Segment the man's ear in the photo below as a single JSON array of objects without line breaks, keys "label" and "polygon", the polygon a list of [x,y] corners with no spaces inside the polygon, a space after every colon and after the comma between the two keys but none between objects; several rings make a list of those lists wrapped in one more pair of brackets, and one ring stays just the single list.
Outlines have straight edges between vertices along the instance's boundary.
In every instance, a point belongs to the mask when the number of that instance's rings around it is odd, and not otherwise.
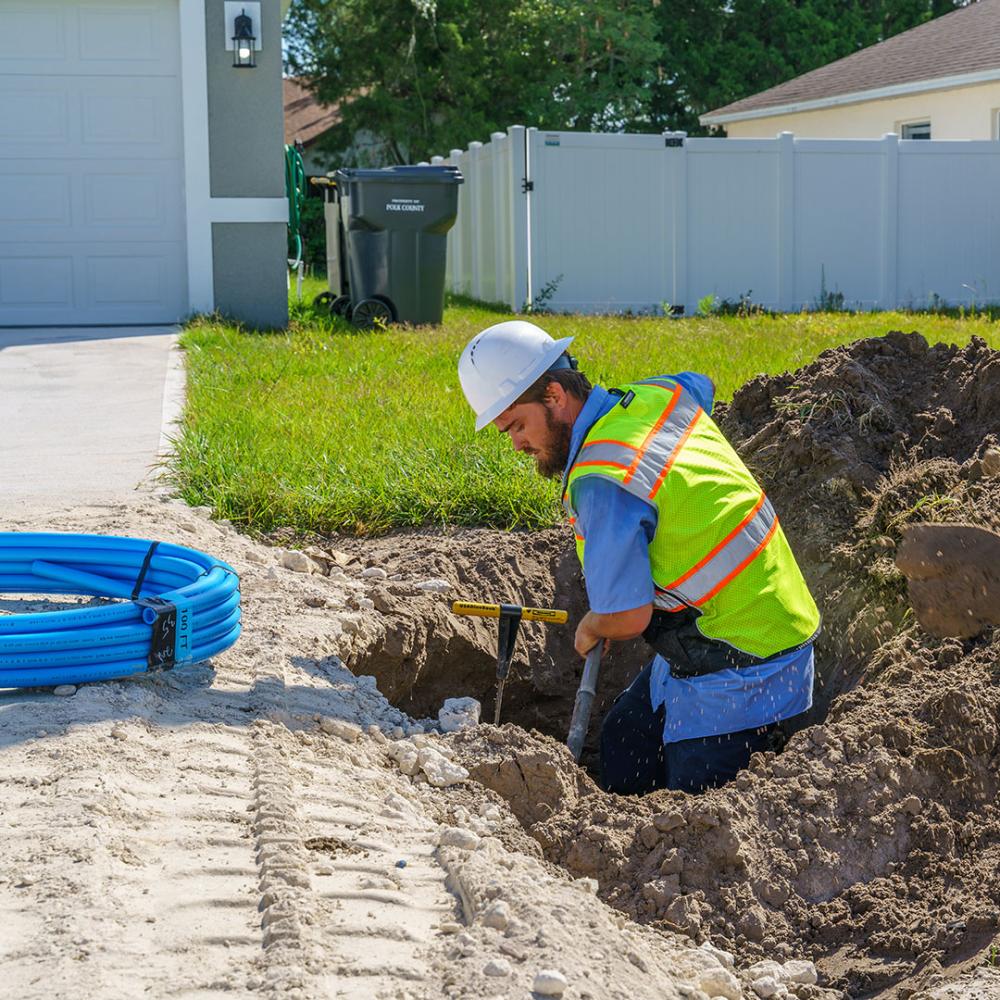
[{"label": "man's ear", "polygon": [[551,410],[559,410],[565,403],[567,399],[567,393],[564,387],[559,383],[555,381],[550,381],[547,386],[543,400],[546,407]]}]

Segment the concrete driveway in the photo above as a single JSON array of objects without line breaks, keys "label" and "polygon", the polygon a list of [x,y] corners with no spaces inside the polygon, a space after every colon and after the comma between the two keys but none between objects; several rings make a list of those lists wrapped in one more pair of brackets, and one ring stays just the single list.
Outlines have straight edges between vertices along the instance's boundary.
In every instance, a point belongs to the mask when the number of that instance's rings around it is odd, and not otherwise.
[{"label": "concrete driveway", "polygon": [[183,396],[183,377],[174,327],[0,330],[0,511],[9,511],[17,503],[71,504],[121,500],[141,485],[153,486],[164,427],[179,415]]}]

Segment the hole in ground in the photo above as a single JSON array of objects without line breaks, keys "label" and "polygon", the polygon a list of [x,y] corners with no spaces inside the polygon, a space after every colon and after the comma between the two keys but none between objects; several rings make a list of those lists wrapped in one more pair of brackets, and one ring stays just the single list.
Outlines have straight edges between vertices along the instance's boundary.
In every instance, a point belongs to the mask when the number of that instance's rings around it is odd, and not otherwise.
[{"label": "hole in ground", "polygon": [[[694,797],[667,792],[629,799],[604,794],[576,767],[563,746],[579,671],[569,630],[524,625],[503,717],[552,735],[553,742],[518,729],[484,726],[453,741],[475,779],[502,795],[549,860],[576,876],[597,877],[602,898],[637,921],[730,948],[743,968],[758,959],[812,958],[826,983],[859,998],[908,996],[937,976],[974,975],[1000,941],[1000,636],[990,631],[971,641],[929,639],[914,623],[892,556],[905,523],[938,519],[1000,527],[1000,478],[995,475],[1000,405],[1000,355],[975,338],[964,348],[928,344],[917,335],[892,334],[832,351],[794,374],[752,380],[715,416],[767,490],[825,617],[816,712],[824,721],[795,734],[781,756],[761,756],[729,786]],[[474,695],[491,712],[496,623],[453,618],[448,600],[412,588],[420,576],[448,579],[452,598],[552,604],[556,593],[569,596],[572,621],[583,613],[583,592],[569,541],[560,533],[457,532],[403,534],[355,545],[363,564],[381,564],[391,576],[371,593],[378,611],[349,659],[356,672],[376,673],[383,692],[413,715],[433,715],[445,696]],[[648,656],[639,644],[620,646],[605,666],[590,735],[592,747],[602,712]],[[968,996],[985,995],[971,979]]]}]

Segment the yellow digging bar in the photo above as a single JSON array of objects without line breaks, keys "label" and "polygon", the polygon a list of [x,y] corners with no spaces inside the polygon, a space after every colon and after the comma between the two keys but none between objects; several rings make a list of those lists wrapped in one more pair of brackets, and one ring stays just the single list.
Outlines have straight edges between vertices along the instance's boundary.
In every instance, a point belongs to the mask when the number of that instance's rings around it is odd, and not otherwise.
[{"label": "yellow digging bar", "polygon": [[565,610],[531,608],[505,604],[491,604],[474,602],[456,601],[452,605],[452,612],[463,615],[499,619],[496,694],[494,724],[499,724],[501,706],[505,681],[510,668],[512,654],[518,629],[521,621],[525,620],[561,624],[566,623],[569,615]]},{"label": "yellow digging bar", "polygon": [[[509,606],[473,602],[455,601],[452,605],[453,612],[457,614],[479,617],[500,618],[502,609]],[[565,624],[569,618],[566,610],[523,607],[520,609],[522,620],[537,621],[559,624]]]}]

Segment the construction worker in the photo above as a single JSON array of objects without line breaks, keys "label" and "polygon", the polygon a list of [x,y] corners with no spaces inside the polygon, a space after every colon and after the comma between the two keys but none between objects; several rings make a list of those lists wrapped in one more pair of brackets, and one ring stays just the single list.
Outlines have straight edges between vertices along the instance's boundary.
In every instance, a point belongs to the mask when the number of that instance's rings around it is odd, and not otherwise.
[{"label": "construction worker", "polygon": [[723,784],[746,766],[753,752],[771,747],[777,724],[811,708],[814,671],[812,643],[821,619],[772,508],[758,484],[711,418],[714,388],[708,377],[690,372],[648,378],[613,389],[592,386],[567,351],[573,338],[555,340],[531,322],[512,320],[489,327],[470,341],[459,359],[459,380],[476,417],[477,431],[492,423],[520,451],[532,456],[541,476],[562,478],[562,500],[574,529],[590,608],[577,627],[574,647],[582,657],[598,643],[642,636],[657,654],[618,698],[604,719],[600,739],[601,781],[608,791],[639,795],[660,787],[696,792]]}]

